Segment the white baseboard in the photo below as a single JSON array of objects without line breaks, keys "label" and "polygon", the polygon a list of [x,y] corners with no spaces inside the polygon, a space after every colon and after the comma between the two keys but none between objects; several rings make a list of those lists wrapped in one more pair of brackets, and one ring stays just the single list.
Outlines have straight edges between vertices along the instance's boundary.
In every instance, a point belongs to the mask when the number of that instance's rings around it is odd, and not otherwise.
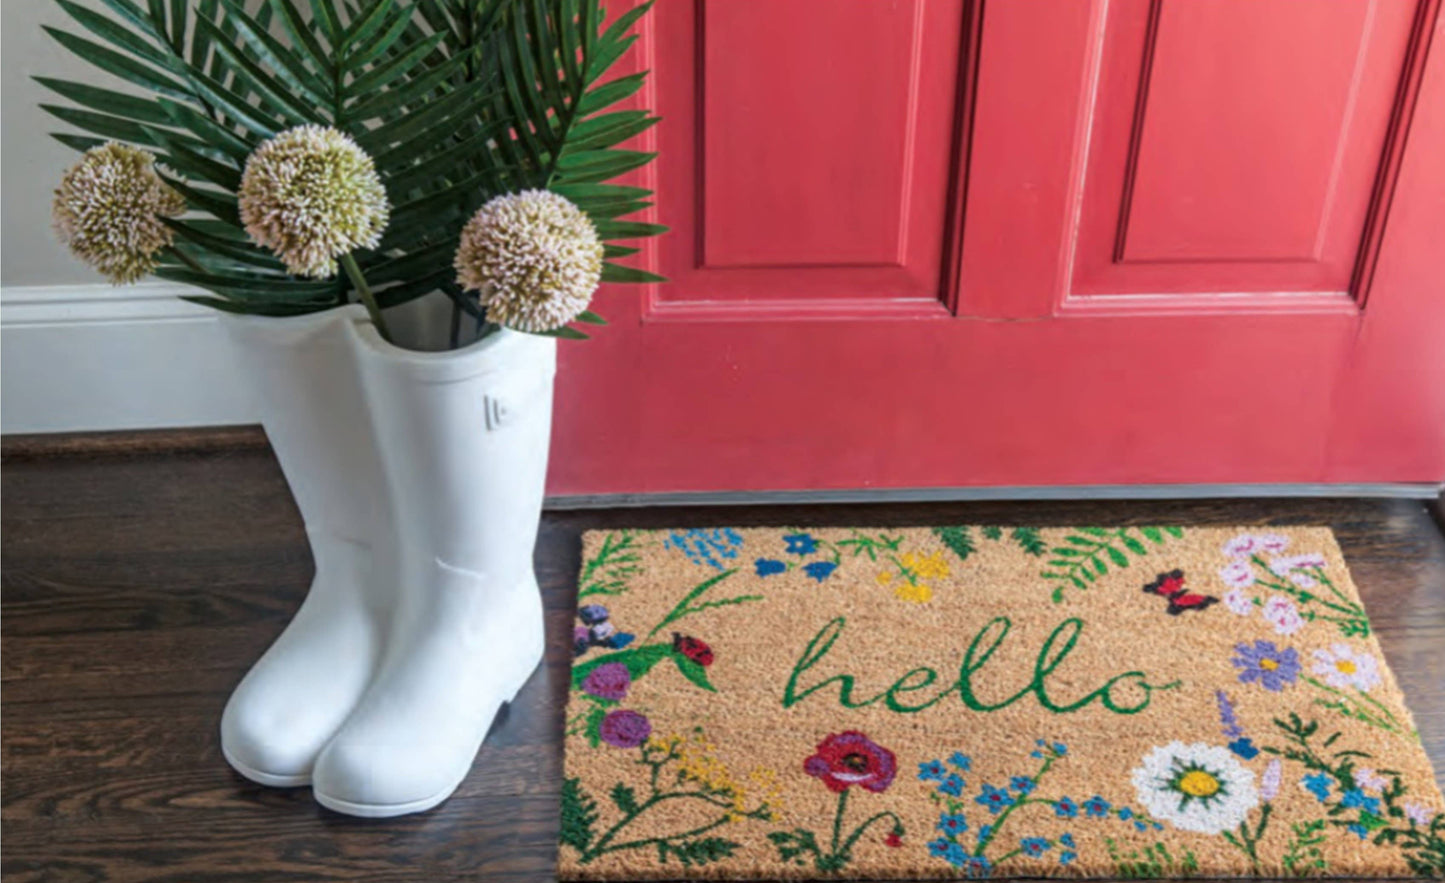
[{"label": "white baseboard", "polygon": [[247,424],[259,422],[246,382],[236,372],[229,347],[213,311],[177,299],[195,289],[171,283],[144,283],[118,289],[102,284],[0,288],[0,431],[10,434]]}]

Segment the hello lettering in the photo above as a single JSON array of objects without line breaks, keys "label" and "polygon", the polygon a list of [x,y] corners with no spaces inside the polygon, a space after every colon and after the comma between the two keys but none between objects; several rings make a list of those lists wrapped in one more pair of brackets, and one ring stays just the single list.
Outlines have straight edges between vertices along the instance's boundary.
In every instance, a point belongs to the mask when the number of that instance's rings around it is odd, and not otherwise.
[{"label": "hello lettering", "polygon": [[[925,711],[955,694],[966,708],[978,712],[996,712],[1032,695],[1044,709],[1058,714],[1072,713],[1097,702],[1114,714],[1135,715],[1149,706],[1154,691],[1175,689],[1181,681],[1153,685],[1143,671],[1130,671],[1115,675],[1096,689],[1073,701],[1049,695],[1048,678],[1075,649],[1085,627],[1081,619],[1071,618],[1062,621],[1043,642],[1036,658],[1031,679],[1013,694],[997,702],[986,702],[975,693],[973,681],[1007,638],[1012,626],[1010,618],[1001,616],[991,620],[976,633],[963,656],[957,680],[940,691],[929,690],[940,680],[937,670],[923,665],[905,672],[884,691],[862,700],[854,699],[856,676],[842,672],[800,688],[800,681],[825,660],[846,629],[845,617],[833,618],[816,633],[794,665],[782,697],[783,708],[789,708],[836,683],[838,687],[837,700],[846,708],[860,708],[880,703],[893,712],[911,714]],[[1131,705],[1127,696],[1138,697]]]}]

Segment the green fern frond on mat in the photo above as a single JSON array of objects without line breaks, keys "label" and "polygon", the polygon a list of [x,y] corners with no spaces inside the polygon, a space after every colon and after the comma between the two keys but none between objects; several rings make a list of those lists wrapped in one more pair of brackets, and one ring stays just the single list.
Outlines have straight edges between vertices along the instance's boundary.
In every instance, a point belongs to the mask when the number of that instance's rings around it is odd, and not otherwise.
[{"label": "green fern frond on mat", "polygon": [[585,852],[590,846],[595,835],[593,826],[597,820],[596,802],[583,791],[580,778],[565,778],[561,791],[561,824],[560,839],[563,844],[570,846],[580,852]]},{"label": "green fern frond on mat", "polygon": [[595,595],[618,595],[627,590],[627,580],[642,570],[638,565],[641,559],[636,532],[624,530],[607,533],[597,553],[584,563],[579,578],[578,600]]},{"label": "green fern frond on mat", "polygon": [[1128,568],[1132,560],[1147,556],[1153,548],[1164,545],[1167,537],[1182,538],[1184,531],[1180,526],[1147,526],[1116,528],[1084,527],[1066,535],[1063,543],[1055,545],[1048,552],[1052,556],[1046,563],[1048,568],[1039,574],[1052,583],[1051,601],[1061,603],[1069,586],[1084,591],[1095,581],[1109,572],[1110,566],[1120,569]]},{"label": "green fern frond on mat", "polygon": [[650,639],[668,626],[684,618],[709,609],[742,604],[763,599],[763,595],[744,595],[723,599],[697,602],[699,598],[715,586],[736,573],[736,568],[712,577],[695,587],[677,603],[674,608],[645,636]]},{"label": "green fern frond on mat", "polygon": [[[932,529],[935,535],[962,560],[967,560],[977,549],[977,543],[968,525],[936,527]],[[1008,538],[1027,554],[1040,558],[1046,551],[1047,545],[1043,540],[1038,529],[1029,527],[1014,527],[1008,531]],[[979,532],[986,541],[1002,541],[1004,537],[1004,527],[991,525],[979,527]]]},{"label": "green fern frond on mat", "polygon": [[1015,527],[1010,532],[1010,537],[1027,553],[1036,557],[1041,557],[1047,552],[1047,545],[1042,538],[1038,529],[1027,527]]},{"label": "green fern frond on mat", "polygon": [[966,561],[973,553],[977,547],[972,535],[972,530],[967,525],[953,526],[933,527],[933,533],[962,560]]}]

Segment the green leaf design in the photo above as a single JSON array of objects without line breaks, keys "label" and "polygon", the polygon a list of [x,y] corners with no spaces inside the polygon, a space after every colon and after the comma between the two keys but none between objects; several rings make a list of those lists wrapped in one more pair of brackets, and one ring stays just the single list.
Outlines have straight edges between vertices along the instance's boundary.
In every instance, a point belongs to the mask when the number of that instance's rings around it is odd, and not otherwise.
[{"label": "green leaf design", "polygon": [[620,782],[614,786],[609,795],[616,806],[625,814],[634,814],[638,812],[639,807],[634,790],[630,787]]},{"label": "green leaf design", "polygon": [[964,562],[976,549],[970,528],[965,525],[955,526],[936,527],[932,529],[936,536]]},{"label": "green leaf design", "polygon": [[680,653],[672,652],[672,658],[681,674],[695,685],[710,692],[717,692],[716,688],[710,683],[704,666],[684,656]]},{"label": "green leaf design", "polygon": [[598,666],[610,663],[623,663],[627,668],[631,679],[635,681],[647,674],[657,663],[671,656],[673,652],[670,644],[651,644],[612,652],[574,666],[572,672],[572,689],[580,689],[585,678]]}]

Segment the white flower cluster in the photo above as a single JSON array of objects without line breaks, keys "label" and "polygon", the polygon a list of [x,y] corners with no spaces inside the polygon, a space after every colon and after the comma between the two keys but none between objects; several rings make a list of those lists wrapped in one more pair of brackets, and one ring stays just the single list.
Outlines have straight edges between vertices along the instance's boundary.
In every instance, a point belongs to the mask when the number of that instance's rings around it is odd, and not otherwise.
[{"label": "white flower cluster", "polygon": [[527,190],[495,197],[483,205],[463,229],[454,264],[461,286],[480,293],[480,303],[487,308],[490,321],[524,332],[547,332],[566,325],[586,310],[600,279],[604,247],[593,224],[579,208],[560,195],[540,190]]},{"label": "white flower cluster", "polygon": [[52,223],[59,238],[76,256],[103,274],[114,284],[130,284],[156,269],[158,254],[173,242],[174,234],[159,218],[180,216],[187,208],[183,197],[163,182],[155,170],[155,158],[150,152],[110,141],[86,151],[80,160],[64,173],[52,203]]},{"label": "white flower cluster", "polygon": [[351,138],[332,128],[306,124],[280,133],[253,152],[246,162],[239,193],[241,218],[247,231],[256,242],[277,254],[292,273],[321,278],[331,276],[337,271],[337,258],[357,248],[376,248],[389,219],[389,202],[372,160]]}]

